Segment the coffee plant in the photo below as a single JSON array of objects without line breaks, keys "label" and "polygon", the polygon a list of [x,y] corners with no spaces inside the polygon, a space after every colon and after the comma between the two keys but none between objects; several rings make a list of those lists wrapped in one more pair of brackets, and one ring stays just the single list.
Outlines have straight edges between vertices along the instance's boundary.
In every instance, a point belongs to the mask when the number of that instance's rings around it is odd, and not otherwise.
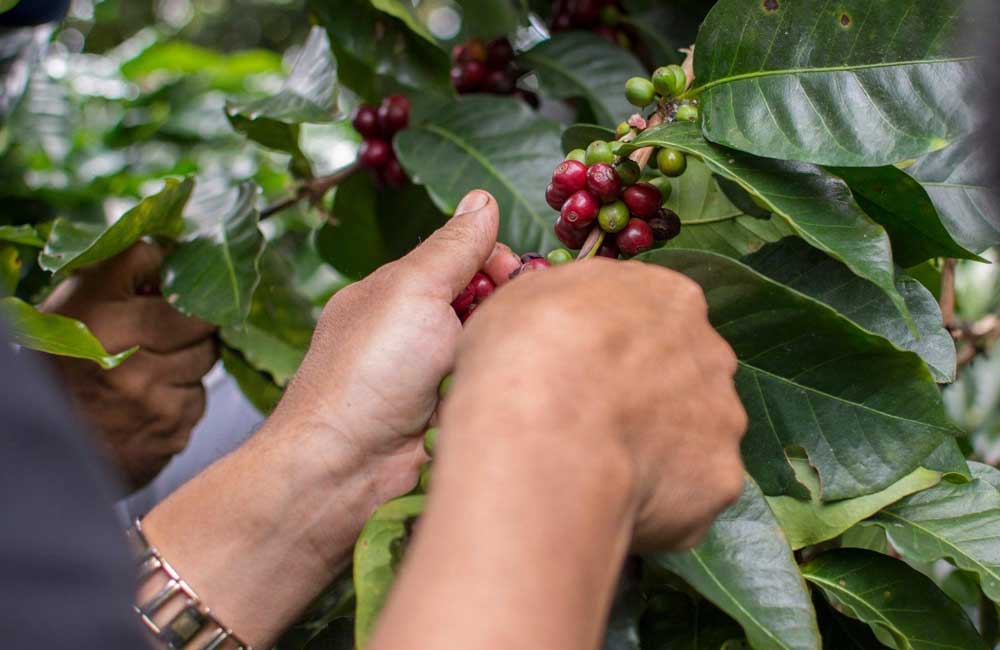
[{"label": "coffee plant", "polygon": [[[742,451],[748,474],[743,494],[693,551],[631,558],[624,567],[604,643],[608,650],[988,649],[1000,642],[1000,481],[998,440],[998,280],[986,264],[1000,243],[1000,219],[972,104],[980,74],[969,30],[972,0],[627,0],[620,2],[313,0],[286,25],[295,64],[283,75],[281,58],[264,49],[221,53],[197,43],[140,30],[122,42],[85,15],[69,25],[109,44],[101,55],[71,49],[69,28],[29,85],[3,133],[0,310],[21,346],[116,367],[135,350],[106,350],[82,323],[38,309],[53,284],[151,237],[168,250],[158,288],[178,310],[219,325],[225,368],[260,411],[271,410],[303,358],[320,307],[331,294],[408,251],[448,218],[465,192],[480,187],[496,196],[502,212],[500,239],[524,256],[517,275],[598,255],[664,266],[693,278],[705,290],[712,322],[738,354],[737,388],[751,420]],[[379,508],[362,532],[351,569],[279,643],[280,650],[364,647],[432,485],[429,466],[414,493]],[[454,300],[455,315],[465,321],[495,288],[482,273]],[[442,441],[434,428],[425,437],[429,457]]]}]

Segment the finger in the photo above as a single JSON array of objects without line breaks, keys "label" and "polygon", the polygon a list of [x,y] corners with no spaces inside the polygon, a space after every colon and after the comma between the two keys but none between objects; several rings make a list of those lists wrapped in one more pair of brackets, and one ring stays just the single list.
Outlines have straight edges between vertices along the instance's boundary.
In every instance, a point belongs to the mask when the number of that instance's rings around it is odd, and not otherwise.
[{"label": "finger", "polygon": [[510,280],[510,275],[521,266],[520,258],[507,246],[501,243],[497,243],[489,257],[483,265],[483,269],[486,274],[490,276],[494,283],[499,286]]},{"label": "finger", "polygon": [[126,328],[132,341],[130,345],[137,345],[157,353],[164,354],[190,347],[212,336],[216,330],[215,326],[195,318],[183,315],[162,298],[135,298],[122,305],[125,316],[122,327]]},{"label": "finger", "polygon": [[95,268],[90,272],[95,275],[100,274],[108,279],[107,284],[123,294],[134,295],[148,287],[160,287],[160,271],[164,257],[162,249],[155,244],[140,241],[121,253]]},{"label": "finger", "polygon": [[494,249],[499,225],[499,210],[495,200],[487,191],[475,190],[465,196],[459,204],[453,217],[412,252],[400,260],[399,266],[420,282],[427,283],[427,288],[432,291],[439,290],[450,301],[462,291],[476,272],[481,268]]},{"label": "finger", "polygon": [[206,374],[211,371],[218,359],[218,345],[213,337],[187,348],[167,354],[160,354],[145,350],[150,357],[150,371],[154,369],[158,377],[171,385],[185,387],[200,384]]}]

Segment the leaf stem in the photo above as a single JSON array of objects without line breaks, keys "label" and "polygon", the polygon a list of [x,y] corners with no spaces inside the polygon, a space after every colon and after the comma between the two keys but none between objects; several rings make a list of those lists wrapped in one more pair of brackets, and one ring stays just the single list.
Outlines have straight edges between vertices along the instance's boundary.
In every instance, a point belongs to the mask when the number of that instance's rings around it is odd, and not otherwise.
[{"label": "leaf stem", "polygon": [[605,234],[599,225],[595,224],[589,234],[578,254],[576,261],[580,261],[584,259],[588,259],[594,257],[604,241]]},{"label": "leaf stem", "polygon": [[261,211],[260,220],[269,218],[295,205],[308,198],[312,205],[319,203],[328,192],[348,178],[361,168],[357,160],[330,175],[304,180],[298,185],[295,194],[275,202]]}]

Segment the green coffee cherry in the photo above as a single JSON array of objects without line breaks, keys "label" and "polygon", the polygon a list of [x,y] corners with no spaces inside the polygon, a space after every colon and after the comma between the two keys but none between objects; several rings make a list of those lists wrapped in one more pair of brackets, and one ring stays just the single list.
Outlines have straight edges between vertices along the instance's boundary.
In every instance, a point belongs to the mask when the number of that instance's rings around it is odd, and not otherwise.
[{"label": "green coffee cherry", "polygon": [[686,157],[684,153],[675,149],[669,148],[662,148],[658,153],[656,158],[657,162],[657,167],[664,176],[673,177],[677,177],[681,175],[685,172],[687,165]]},{"label": "green coffee cherry", "polygon": [[603,163],[612,164],[614,160],[614,155],[608,142],[600,140],[592,142],[586,149],[585,164],[589,166],[599,163]]},{"label": "green coffee cherry", "polygon": [[573,160],[582,163],[586,164],[586,151],[583,149],[575,149],[567,153],[566,160]]},{"label": "green coffee cherry", "polygon": [[422,466],[420,470],[419,477],[418,486],[421,492],[428,493],[431,484],[432,472],[432,468],[430,462]]},{"label": "green coffee cherry", "polygon": [[552,265],[556,266],[574,261],[574,255],[568,250],[564,248],[557,248],[547,254],[546,258]]},{"label": "green coffee cherry", "polygon": [[441,381],[439,385],[438,391],[439,399],[444,399],[447,395],[451,388],[453,383],[453,378],[451,374],[447,374]]},{"label": "green coffee cherry", "polygon": [[673,185],[666,177],[659,176],[648,180],[647,182],[653,185],[660,190],[664,204],[668,200],[672,193]]},{"label": "green coffee cherry", "polygon": [[652,82],[657,93],[665,97],[676,97],[683,93],[685,89],[687,81],[685,71],[678,65],[669,65],[657,69],[652,76]]},{"label": "green coffee cherry", "polygon": [[615,169],[618,174],[623,186],[631,185],[635,183],[640,179],[641,171],[638,164],[633,160],[629,158],[625,158],[615,165]]},{"label": "green coffee cherry", "polygon": [[699,108],[693,104],[683,104],[677,108],[675,120],[680,122],[687,121],[693,122],[698,120],[700,116]]},{"label": "green coffee cherry", "polygon": [[631,132],[631,127],[628,123],[623,121],[616,128],[615,133],[618,138],[624,137],[626,135]]},{"label": "green coffee cherry", "polygon": [[655,95],[655,89],[651,81],[645,78],[639,77],[633,77],[626,82],[626,97],[631,104],[641,108],[653,102]]},{"label": "green coffee cherry", "polygon": [[601,10],[600,19],[602,24],[611,27],[617,25],[620,21],[622,16],[620,11],[615,5],[607,5]]},{"label": "green coffee cherry", "polygon": [[430,427],[425,433],[423,441],[423,447],[428,456],[433,457],[437,442],[439,431],[437,427]]},{"label": "green coffee cherry", "polygon": [[619,200],[601,207],[598,216],[598,221],[602,229],[610,233],[615,233],[620,231],[625,228],[629,220],[630,216],[628,208],[624,202]]}]

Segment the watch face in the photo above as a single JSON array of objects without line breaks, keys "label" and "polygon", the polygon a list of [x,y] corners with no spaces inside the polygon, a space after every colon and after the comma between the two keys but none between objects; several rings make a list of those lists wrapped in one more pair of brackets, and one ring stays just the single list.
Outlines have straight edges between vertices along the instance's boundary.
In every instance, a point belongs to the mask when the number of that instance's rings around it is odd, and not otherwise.
[{"label": "watch face", "polygon": [[8,116],[13,110],[24,93],[33,70],[42,57],[54,28],[51,24],[36,27],[6,28],[0,27],[0,127],[5,124]]}]

